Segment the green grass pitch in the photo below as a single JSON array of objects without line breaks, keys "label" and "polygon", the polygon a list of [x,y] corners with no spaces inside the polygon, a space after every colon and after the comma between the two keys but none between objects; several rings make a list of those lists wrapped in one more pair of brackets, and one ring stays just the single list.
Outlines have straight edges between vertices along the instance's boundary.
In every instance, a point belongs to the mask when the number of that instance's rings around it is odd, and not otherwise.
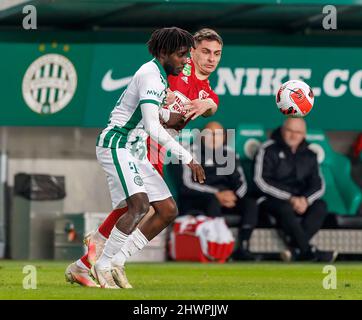
[{"label": "green grass pitch", "polygon": [[[31,261],[0,261],[0,300],[7,299],[147,299],[300,299],[362,299],[362,263],[336,263],[337,277],[337,289],[324,289],[322,283],[326,274],[323,274],[323,264],[313,264],[251,263],[206,264],[188,263],[131,263],[127,265],[127,275],[134,288],[130,290],[109,290],[94,288],[85,288],[78,285],[66,283],[64,279],[64,270],[69,262]],[[23,289],[23,279],[27,275],[23,273],[23,267],[30,264],[37,267],[37,289]]]}]

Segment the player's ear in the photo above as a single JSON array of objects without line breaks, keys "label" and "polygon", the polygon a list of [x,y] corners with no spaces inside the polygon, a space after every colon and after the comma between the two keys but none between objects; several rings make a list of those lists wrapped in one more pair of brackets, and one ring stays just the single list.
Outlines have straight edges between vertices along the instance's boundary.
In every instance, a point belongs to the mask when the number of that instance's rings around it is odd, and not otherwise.
[{"label": "player's ear", "polygon": [[192,59],[195,53],[195,48],[192,48],[191,46],[190,52],[190,56]]},{"label": "player's ear", "polygon": [[160,57],[161,59],[165,59],[167,55],[166,54],[165,50],[161,50],[160,53]]}]

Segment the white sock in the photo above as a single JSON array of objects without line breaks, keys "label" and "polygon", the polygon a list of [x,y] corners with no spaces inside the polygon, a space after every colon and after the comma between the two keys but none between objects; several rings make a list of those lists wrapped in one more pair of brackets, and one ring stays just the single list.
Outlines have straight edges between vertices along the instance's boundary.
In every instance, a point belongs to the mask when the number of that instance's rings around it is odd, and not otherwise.
[{"label": "white sock", "polygon": [[123,266],[128,258],[130,257],[135,253],[143,249],[144,246],[148,244],[149,241],[147,239],[139,229],[137,227],[128,238],[124,244],[121,249],[112,259],[112,265],[121,266]]},{"label": "white sock", "polygon": [[101,238],[105,241],[108,239],[100,233],[98,228],[95,232],[95,234]]},{"label": "white sock", "polygon": [[96,264],[102,268],[109,268],[111,265],[111,260],[116,253],[119,252],[122,247],[125,243],[129,235],[126,234],[122,232],[115,227],[114,227],[111,232],[109,239],[106,241],[105,246],[101,255]]},{"label": "white sock", "polygon": [[89,268],[80,260],[82,259],[78,259],[76,262],[76,265],[81,268],[84,269],[89,270]]}]

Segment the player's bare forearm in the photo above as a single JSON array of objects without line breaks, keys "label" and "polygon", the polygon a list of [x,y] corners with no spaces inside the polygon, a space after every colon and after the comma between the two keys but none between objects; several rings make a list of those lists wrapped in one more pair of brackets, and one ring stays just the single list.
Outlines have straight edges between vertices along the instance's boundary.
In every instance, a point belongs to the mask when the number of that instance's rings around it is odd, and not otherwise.
[{"label": "player's bare forearm", "polygon": [[188,118],[191,117],[191,120],[195,120],[198,116],[203,115],[201,116],[207,117],[212,115],[216,112],[217,108],[217,104],[211,99],[209,98],[207,99],[197,99],[193,100],[188,103],[185,103],[185,107],[187,111],[186,117]]},{"label": "player's bare forearm", "polygon": [[206,99],[208,106],[209,104],[209,109],[208,109],[201,115],[204,117],[209,117],[215,114],[217,110],[217,104],[211,99]]}]

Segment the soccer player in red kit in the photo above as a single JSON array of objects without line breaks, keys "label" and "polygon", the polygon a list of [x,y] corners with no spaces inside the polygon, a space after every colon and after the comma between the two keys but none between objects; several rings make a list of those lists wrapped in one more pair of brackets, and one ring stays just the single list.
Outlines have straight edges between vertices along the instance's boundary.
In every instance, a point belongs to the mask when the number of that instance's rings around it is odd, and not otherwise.
[{"label": "soccer player in red kit", "polygon": [[[178,131],[185,127],[188,122],[195,119],[201,115],[205,117],[212,116],[217,110],[219,101],[218,97],[213,91],[210,86],[208,78],[217,67],[221,57],[223,43],[222,39],[214,30],[205,28],[198,31],[194,34],[195,45],[195,49],[191,48],[191,56],[181,73],[178,76],[168,75],[169,89],[167,100],[171,106],[165,108],[160,114],[161,119],[167,128],[173,128]],[[85,242],[88,247],[88,253],[78,260],[67,267],[65,274],[67,282],[75,282],[85,286],[98,286],[94,281],[89,274],[90,266],[95,263],[99,255],[102,251],[106,240],[109,236],[114,226],[122,215],[127,212],[127,208],[113,210],[98,229],[86,238]],[[148,157],[150,161],[159,173],[163,176],[163,162],[165,154],[165,150],[155,142],[148,139]],[[153,215],[151,211],[140,223],[146,223],[148,216]]]},{"label": "soccer player in red kit", "polygon": [[[177,76],[170,75],[168,78],[170,89],[174,94],[175,102],[168,108],[172,111],[179,112],[186,116],[187,120],[178,128],[180,129],[185,126],[190,120],[194,120],[201,115],[205,117],[211,116],[216,112],[219,101],[218,97],[211,88],[208,79],[210,75],[216,68],[221,58],[222,42],[221,38],[213,30],[207,29],[203,29],[198,32],[194,36],[196,48],[191,50],[191,57],[181,73]],[[148,146],[149,150],[148,155],[149,159],[161,175],[163,174],[163,161],[166,150],[155,142],[148,138]]]}]

